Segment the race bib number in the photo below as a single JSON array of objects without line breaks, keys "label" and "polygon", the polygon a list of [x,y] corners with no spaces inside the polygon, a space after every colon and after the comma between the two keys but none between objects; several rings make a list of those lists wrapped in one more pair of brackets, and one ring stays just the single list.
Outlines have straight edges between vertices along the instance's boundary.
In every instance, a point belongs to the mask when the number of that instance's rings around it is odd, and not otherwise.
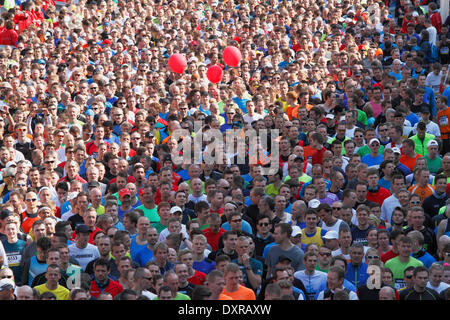
[{"label": "race bib number", "polygon": [[19,253],[8,253],[7,256],[8,266],[11,267],[15,266],[19,266],[21,261],[22,255]]},{"label": "race bib number", "polygon": [[445,126],[449,124],[448,117],[449,116],[443,116],[439,117],[439,122],[440,126]]},{"label": "race bib number", "polygon": [[406,286],[406,284],[404,280],[402,279],[396,279],[395,282],[395,287],[398,291],[399,290]]}]

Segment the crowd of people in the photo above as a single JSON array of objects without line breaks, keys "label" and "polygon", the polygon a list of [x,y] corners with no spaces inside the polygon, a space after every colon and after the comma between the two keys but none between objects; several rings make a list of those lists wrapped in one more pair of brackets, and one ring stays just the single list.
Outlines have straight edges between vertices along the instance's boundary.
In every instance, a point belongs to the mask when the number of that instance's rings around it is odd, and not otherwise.
[{"label": "crowd of people", "polygon": [[[304,0],[300,1],[70,0],[58,6],[51,0],[4,1],[0,21],[0,300],[446,300],[450,299],[450,124],[449,19],[438,3],[424,0]],[[196,162],[176,162],[194,148],[194,138],[217,131],[224,137],[236,131],[235,137],[214,150],[209,141],[202,142]],[[241,57],[238,67],[231,67],[223,60],[223,50],[227,47],[238,47]],[[168,59],[177,52],[188,61],[182,74],[169,69]],[[218,65],[224,73],[220,82],[209,82],[208,69]],[[219,162],[206,161],[205,152],[221,149]],[[251,129],[259,135],[255,143],[245,135]]]}]

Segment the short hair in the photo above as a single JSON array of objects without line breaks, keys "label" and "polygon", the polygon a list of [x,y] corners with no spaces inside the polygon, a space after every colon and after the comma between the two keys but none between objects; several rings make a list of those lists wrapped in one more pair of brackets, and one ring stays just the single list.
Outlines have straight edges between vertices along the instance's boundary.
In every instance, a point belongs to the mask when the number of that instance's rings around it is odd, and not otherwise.
[{"label": "short hair", "polygon": [[240,269],[238,265],[236,263],[230,262],[225,268],[225,275],[226,275],[231,272],[235,273],[240,271]]},{"label": "short hair", "polygon": [[109,260],[102,258],[100,258],[94,262],[94,271],[97,266],[104,266],[108,269],[106,270],[110,270],[110,264]]},{"label": "short hair", "polygon": [[345,270],[343,269],[339,266],[331,266],[329,269],[328,273],[331,272],[337,273],[338,279],[344,279],[345,277]]},{"label": "short hair", "polygon": [[269,283],[266,287],[265,292],[268,293],[272,296],[279,297],[281,296],[281,285],[277,283]]},{"label": "short hair", "polygon": [[215,260],[216,265],[220,263],[225,261],[230,262],[231,260],[231,259],[228,255],[224,254],[221,254],[217,256]]},{"label": "short hair", "polygon": [[427,272],[428,276],[429,274],[429,270],[424,266],[419,266],[415,268],[413,272],[413,276],[416,277],[419,272]]},{"label": "short hair", "polygon": [[286,233],[289,237],[292,233],[292,226],[290,224],[286,223],[279,223],[274,226],[280,228],[281,232],[282,233]]}]

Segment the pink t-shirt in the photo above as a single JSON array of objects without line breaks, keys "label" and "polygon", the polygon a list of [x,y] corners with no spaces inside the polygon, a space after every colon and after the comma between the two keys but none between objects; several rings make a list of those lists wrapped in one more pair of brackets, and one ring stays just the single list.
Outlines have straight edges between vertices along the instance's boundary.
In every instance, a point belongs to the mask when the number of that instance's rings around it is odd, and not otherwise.
[{"label": "pink t-shirt", "polygon": [[372,106],[373,113],[373,117],[376,118],[382,113],[382,108],[381,104],[373,103],[375,102],[370,102],[371,108]]}]

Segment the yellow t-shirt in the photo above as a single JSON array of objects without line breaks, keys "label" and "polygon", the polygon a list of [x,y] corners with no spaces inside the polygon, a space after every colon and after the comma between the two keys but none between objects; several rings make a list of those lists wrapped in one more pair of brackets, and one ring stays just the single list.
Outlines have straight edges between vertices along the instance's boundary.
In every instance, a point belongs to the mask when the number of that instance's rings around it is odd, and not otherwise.
[{"label": "yellow t-shirt", "polygon": [[38,290],[40,294],[43,294],[45,292],[50,292],[54,294],[56,296],[57,300],[69,300],[69,297],[70,291],[66,288],[60,285],[54,290],[49,290],[46,286],[46,284],[43,284],[35,287],[34,288]]}]

